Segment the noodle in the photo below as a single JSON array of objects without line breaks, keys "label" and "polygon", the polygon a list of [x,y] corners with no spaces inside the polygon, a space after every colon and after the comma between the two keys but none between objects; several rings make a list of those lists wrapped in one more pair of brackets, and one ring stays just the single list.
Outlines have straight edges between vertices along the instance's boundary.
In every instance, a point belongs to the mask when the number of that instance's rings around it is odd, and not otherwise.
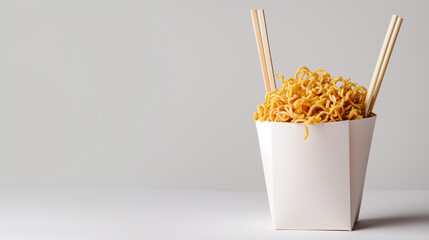
[{"label": "noodle", "polygon": [[262,105],[257,105],[258,111],[255,113],[254,120],[276,122],[304,123],[306,132],[305,140],[308,136],[308,129],[306,125],[310,124],[348,120],[363,119],[363,107],[367,91],[364,87],[351,82],[350,79],[344,79],[341,77],[333,77],[324,69],[320,68],[315,71],[311,71],[305,67],[299,67],[295,74],[295,78],[290,78],[284,81],[284,76],[276,75],[282,81],[282,87],[266,94],[266,98]]}]

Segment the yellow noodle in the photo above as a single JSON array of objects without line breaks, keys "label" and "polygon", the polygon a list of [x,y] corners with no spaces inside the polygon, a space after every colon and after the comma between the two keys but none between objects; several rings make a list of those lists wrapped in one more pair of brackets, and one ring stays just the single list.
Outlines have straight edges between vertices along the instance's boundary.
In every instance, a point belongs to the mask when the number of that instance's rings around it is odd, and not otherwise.
[{"label": "yellow noodle", "polygon": [[367,91],[364,87],[351,82],[350,79],[344,79],[341,77],[332,77],[326,70],[321,68],[311,72],[307,67],[299,67],[295,74],[295,78],[284,79],[283,75],[275,75],[282,81],[282,87],[267,94],[262,105],[257,105],[258,111],[254,116],[254,120],[280,122],[303,123],[306,130],[305,140],[308,136],[308,131],[307,124],[314,124],[326,122],[361,119],[363,115],[362,111]]}]

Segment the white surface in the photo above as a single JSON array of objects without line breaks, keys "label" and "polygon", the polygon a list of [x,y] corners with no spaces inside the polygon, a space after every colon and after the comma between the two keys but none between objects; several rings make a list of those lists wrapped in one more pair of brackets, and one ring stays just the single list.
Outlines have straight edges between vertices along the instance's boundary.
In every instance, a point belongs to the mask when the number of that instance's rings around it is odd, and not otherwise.
[{"label": "white surface", "polygon": [[354,231],[319,231],[273,230],[268,207],[266,192],[227,192],[176,190],[76,190],[71,191],[37,190],[8,190],[2,189],[0,193],[0,239],[11,240],[60,240],[75,239],[84,240],[135,239],[156,240],[181,239],[185,240],[196,239],[258,239],[384,239],[429,239],[429,191],[393,191],[365,192],[363,200],[360,220]]},{"label": "white surface", "polygon": [[302,64],[312,69],[324,67],[334,76],[341,76],[368,87],[392,13],[404,19],[374,110],[378,115],[366,181],[366,189],[429,189],[427,145],[429,111],[426,111],[429,85],[426,72],[429,53],[429,1],[419,0],[323,0],[278,1],[272,0],[233,1],[225,0],[0,0],[0,187],[150,187],[225,190],[265,190],[256,133],[252,119],[257,104],[263,103],[265,92],[250,14],[251,8],[264,8],[275,73],[291,77]]},{"label": "white surface", "polygon": [[357,120],[309,125],[309,137],[304,141],[305,130],[304,126],[291,123],[256,122],[257,129],[271,211],[274,223],[276,229],[308,229],[331,230],[351,230],[354,224],[361,200],[366,169],[376,117]]}]

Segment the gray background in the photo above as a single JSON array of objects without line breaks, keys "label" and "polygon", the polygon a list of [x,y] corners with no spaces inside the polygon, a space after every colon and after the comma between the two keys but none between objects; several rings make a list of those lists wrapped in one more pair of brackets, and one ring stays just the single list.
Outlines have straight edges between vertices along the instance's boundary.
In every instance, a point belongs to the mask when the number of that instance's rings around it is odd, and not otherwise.
[{"label": "gray background", "polygon": [[113,187],[180,188],[230,190],[263,190],[264,183],[256,132],[252,119],[253,113],[264,98],[264,88],[249,10],[255,8],[265,8],[275,72],[290,76],[302,65],[314,68],[324,67],[335,76],[351,77],[353,81],[368,86],[391,15],[395,13],[405,19],[374,110],[378,114],[366,184],[366,189],[429,189],[427,146],[427,120],[429,116],[426,103],[429,84],[427,73],[429,32],[427,11],[429,4],[423,1],[256,1],[132,1],[128,0],[50,1],[20,1],[1,1],[0,102],[0,187]]}]

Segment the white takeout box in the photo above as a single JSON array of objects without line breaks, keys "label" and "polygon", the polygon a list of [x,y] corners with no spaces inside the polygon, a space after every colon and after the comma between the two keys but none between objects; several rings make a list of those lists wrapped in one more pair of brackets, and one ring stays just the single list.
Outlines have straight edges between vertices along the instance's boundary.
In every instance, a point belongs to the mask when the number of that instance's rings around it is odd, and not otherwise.
[{"label": "white takeout box", "polygon": [[368,159],[376,116],[357,120],[333,122],[308,125],[309,133],[307,140],[303,140],[306,132],[303,124],[256,121],[257,130],[271,214],[275,229],[333,230],[351,230],[358,218],[359,214]]}]

